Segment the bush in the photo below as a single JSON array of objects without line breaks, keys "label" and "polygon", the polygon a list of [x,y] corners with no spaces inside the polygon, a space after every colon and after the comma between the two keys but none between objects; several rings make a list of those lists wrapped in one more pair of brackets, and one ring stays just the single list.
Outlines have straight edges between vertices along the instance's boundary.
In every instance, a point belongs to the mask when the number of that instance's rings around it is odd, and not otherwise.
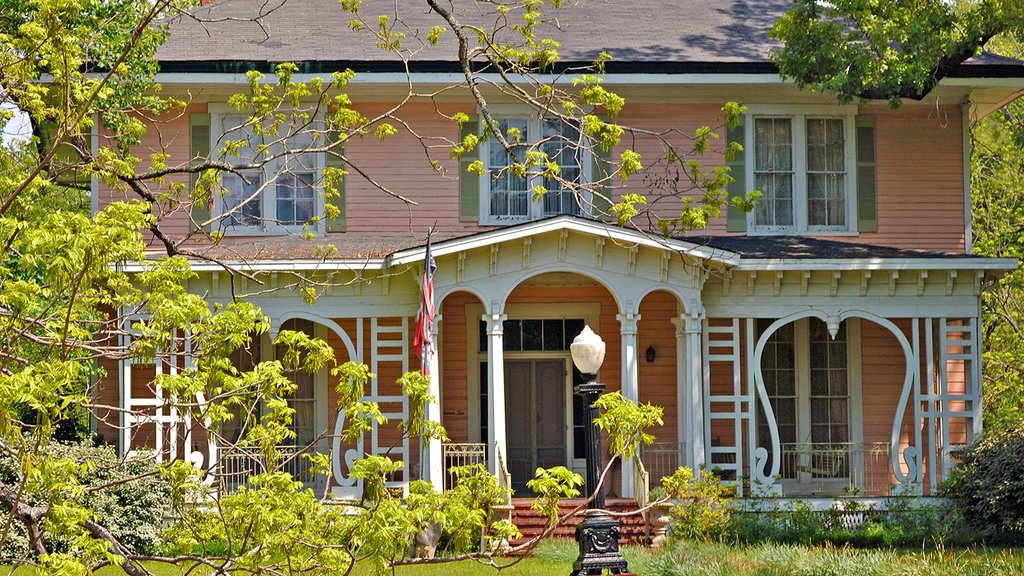
[{"label": "bush", "polygon": [[691,468],[681,467],[671,476],[662,478],[662,486],[675,503],[669,512],[670,521],[669,532],[670,537],[694,540],[711,540],[724,538],[731,523],[735,493],[734,487],[722,484],[718,475],[713,472],[704,471],[699,478],[695,478]]},{"label": "bush", "polygon": [[951,470],[947,479],[940,487],[940,495],[950,498],[955,509],[959,511],[969,525],[985,534],[990,539],[1024,540],[1024,420],[1006,428],[988,432],[975,444],[959,451],[955,455],[961,463]]},{"label": "bush", "polygon": [[[970,534],[957,531],[958,525],[955,512],[937,502],[922,503],[916,499],[890,499],[885,511],[864,508],[855,501],[841,501],[824,511],[816,512],[804,502],[796,501],[789,506],[768,511],[748,511],[735,513],[728,534],[738,542],[755,544],[760,543],[849,546],[860,548],[917,548],[924,546],[972,542],[975,538]],[[850,526],[844,521],[849,513],[861,513],[867,516],[860,525]]]},{"label": "bush", "polygon": [[[151,553],[159,548],[162,524],[170,510],[170,493],[168,484],[157,471],[155,459],[149,454],[123,460],[118,457],[113,447],[104,446],[53,444],[45,449],[47,457],[52,460],[63,459],[79,464],[88,463],[77,477],[77,481],[83,489],[62,496],[93,511],[96,521],[105,527],[127,548],[137,553]],[[27,540],[24,535],[24,527],[18,522],[12,522],[12,533],[0,553],[7,558],[25,557],[27,551]],[[20,484],[17,463],[8,455],[0,459],[0,476],[10,485]],[[44,540],[50,552],[67,551],[71,541],[47,531],[47,522],[45,516],[42,525]],[[27,500],[35,506],[43,503],[39,495],[27,494]]]}]

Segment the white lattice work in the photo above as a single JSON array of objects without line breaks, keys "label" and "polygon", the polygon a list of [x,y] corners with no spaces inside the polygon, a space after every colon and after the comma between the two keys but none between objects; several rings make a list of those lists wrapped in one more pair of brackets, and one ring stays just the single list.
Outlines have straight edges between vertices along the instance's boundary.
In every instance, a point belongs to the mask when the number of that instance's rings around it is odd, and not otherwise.
[{"label": "white lattice work", "polygon": [[[893,466],[896,477],[905,491],[918,492],[925,483],[932,495],[949,470],[951,452],[959,446],[972,443],[981,426],[980,350],[977,318],[916,318],[912,327],[913,377],[902,393],[893,426]],[[903,463],[899,459],[905,412],[911,402],[913,406],[912,439],[902,451]],[[926,373],[921,374],[921,359]]]},{"label": "white lattice work", "polygon": [[[403,437],[400,446],[392,446],[382,443],[380,426],[374,422],[370,431],[370,442],[367,448],[365,437],[357,439],[354,447],[344,450],[341,441],[341,434],[344,429],[345,416],[343,412],[339,412],[335,427],[332,454],[333,473],[338,484],[333,491],[335,495],[344,498],[359,498],[362,492],[362,482],[347,476],[355,460],[366,455],[385,455],[393,460],[402,460],[403,466],[399,472],[387,485],[393,488],[406,488],[410,479],[409,472],[410,443],[408,437]],[[408,318],[402,317],[400,325],[384,325],[376,318],[369,318],[370,338],[370,371],[379,375],[382,365],[398,363],[403,374],[409,370],[409,360],[407,344],[409,340]],[[378,376],[369,382],[369,392],[364,401],[378,403],[384,416],[389,420],[386,426],[394,427],[407,418],[409,413],[408,398],[403,395],[382,395]],[[356,344],[339,328],[339,333],[349,351],[349,357],[354,361],[363,361],[364,355],[363,344],[366,318],[356,318]]]},{"label": "white lattice work", "polygon": [[[179,402],[174,397],[166,397],[159,383],[160,376],[165,373],[173,376],[192,367],[191,340],[189,335],[174,337],[175,350],[167,353],[158,349],[155,355],[153,381],[133,386],[133,368],[139,365],[130,356],[120,361],[120,402],[121,412],[120,443],[121,451],[128,456],[134,456],[138,451],[137,443],[154,450],[155,459],[160,462],[182,459],[189,462],[198,469],[210,468],[217,458],[217,446],[211,437],[206,439],[207,452],[203,453],[193,441],[194,423],[189,410],[179,410]],[[125,350],[131,343],[134,332],[127,327],[119,340]],[[205,399],[201,393],[194,399],[200,412]],[[140,437],[144,427],[152,426],[152,437]],[[214,477],[211,472],[205,478],[206,484],[212,484]],[[143,389],[151,393],[137,396],[135,391]],[[141,321],[137,317],[126,323]]]},{"label": "white lattice work", "polygon": [[[724,478],[739,480],[743,474],[744,433],[752,428],[754,398],[750,386],[746,386],[742,374],[740,327],[740,319],[729,319],[728,324],[720,325],[706,320],[704,326],[703,359],[704,374],[705,452],[708,458],[707,464],[709,468],[721,470]],[[717,390],[712,384],[712,369],[724,367],[731,376],[731,386],[726,390]],[[715,433],[720,433],[723,428],[715,424],[720,421],[731,427],[731,436],[716,438]],[[738,489],[742,492],[742,483],[738,482]]]}]

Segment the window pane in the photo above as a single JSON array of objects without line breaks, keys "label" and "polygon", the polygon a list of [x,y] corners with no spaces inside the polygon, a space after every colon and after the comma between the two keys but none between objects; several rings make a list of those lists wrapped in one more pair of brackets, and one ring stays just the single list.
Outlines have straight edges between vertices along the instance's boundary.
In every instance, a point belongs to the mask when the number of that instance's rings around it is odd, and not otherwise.
[{"label": "window pane", "polygon": [[807,119],[807,150],[808,224],[812,226],[821,226],[842,227],[846,225],[846,192],[843,120],[833,119]]},{"label": "window pane", "polygon": [[756,118],[755,123],[755,187],[762,192],[762,197],[755,214],[755,220],[759,225],[772,226],[791,226],[793,222],[792,202],[793,196],[793,169],[792,120],[787,118]]},{"label": "window pane", "polygon": [[[496,139],[491,138],[488,143],[488,168],[490,176],[490,215],[495,216],[526,216],[528,213],[527,178],[510,173],[509,166],[514,163],[521,162],[525,159],[525,151],[523,147],[514,146],[512,155]],[[499,119],[499,129],[511,146],[519,141],[527,143],[529,136],[527,129],[528,122],[524,119]]]},{"label": "window pane", "polygon": [[224,192],[221,198],[220,212],[225,215],[224,224],[228,226],[257,226],[262,218],[261,186],[263,181],[259,173],[242,173],[248,182],[244,181],[240,175],[234,174],[227,174],[222,177]]},{"label": "window pane", "polygon": [[280,175],[276,184],[277,208],[277,219],[280,224],[285,225],[304,224],[312,219],[315,211],[314,206],[313,173],[289,174]]},{"label": "window pane", "polygon": [[522,344],[522,350],[527,351],[535,351],[543,349],[542,324],[541,320],[522,320],[523,339]]}]

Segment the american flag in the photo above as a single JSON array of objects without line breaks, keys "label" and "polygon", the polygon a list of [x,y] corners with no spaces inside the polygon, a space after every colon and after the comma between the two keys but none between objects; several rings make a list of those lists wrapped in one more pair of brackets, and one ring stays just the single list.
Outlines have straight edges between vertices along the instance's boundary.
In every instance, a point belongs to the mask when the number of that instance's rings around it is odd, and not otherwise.
[{"label": "american flag", "polygon": [[433,348],[431,337],[431,330],[436,312],[434,301],[433,276],[436,269],[436,264],[431,253],[431,230],[428,234],[424,263],[424,269],[421,284],[421,302],[417,318],[416,331],[414,339],[414,345],[419,352],[421,363],[421,373],[429,376],[429,358]]}]

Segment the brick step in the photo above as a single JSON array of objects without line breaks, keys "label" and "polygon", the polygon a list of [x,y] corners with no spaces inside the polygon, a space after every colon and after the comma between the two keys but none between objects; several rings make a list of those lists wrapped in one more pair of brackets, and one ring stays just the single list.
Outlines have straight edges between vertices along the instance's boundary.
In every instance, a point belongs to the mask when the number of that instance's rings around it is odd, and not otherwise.
[{"label": "brick step", "polygon": [[[512,521],[523,535],[522,539],[511,544],[518,545],[544,532],[548,525],[548,518],[529,508],[534,500],[526,498],[515,498],[511,501],[513,506]],[[622,526],[622,534],[619,543],[646,543],[647,539],[644,520],[640,514],[617,517]],[[605,509],[615,513],[625,513],[638,510],[638,505],[635,500],[617,498],[606,500]],[[550,536],[570,539],[575,536],[575,528],[583,519],[582,512],[562,523]],[[565,515],[584,502],[578,499],[564,500],[559,503],[559,515]]]}]

